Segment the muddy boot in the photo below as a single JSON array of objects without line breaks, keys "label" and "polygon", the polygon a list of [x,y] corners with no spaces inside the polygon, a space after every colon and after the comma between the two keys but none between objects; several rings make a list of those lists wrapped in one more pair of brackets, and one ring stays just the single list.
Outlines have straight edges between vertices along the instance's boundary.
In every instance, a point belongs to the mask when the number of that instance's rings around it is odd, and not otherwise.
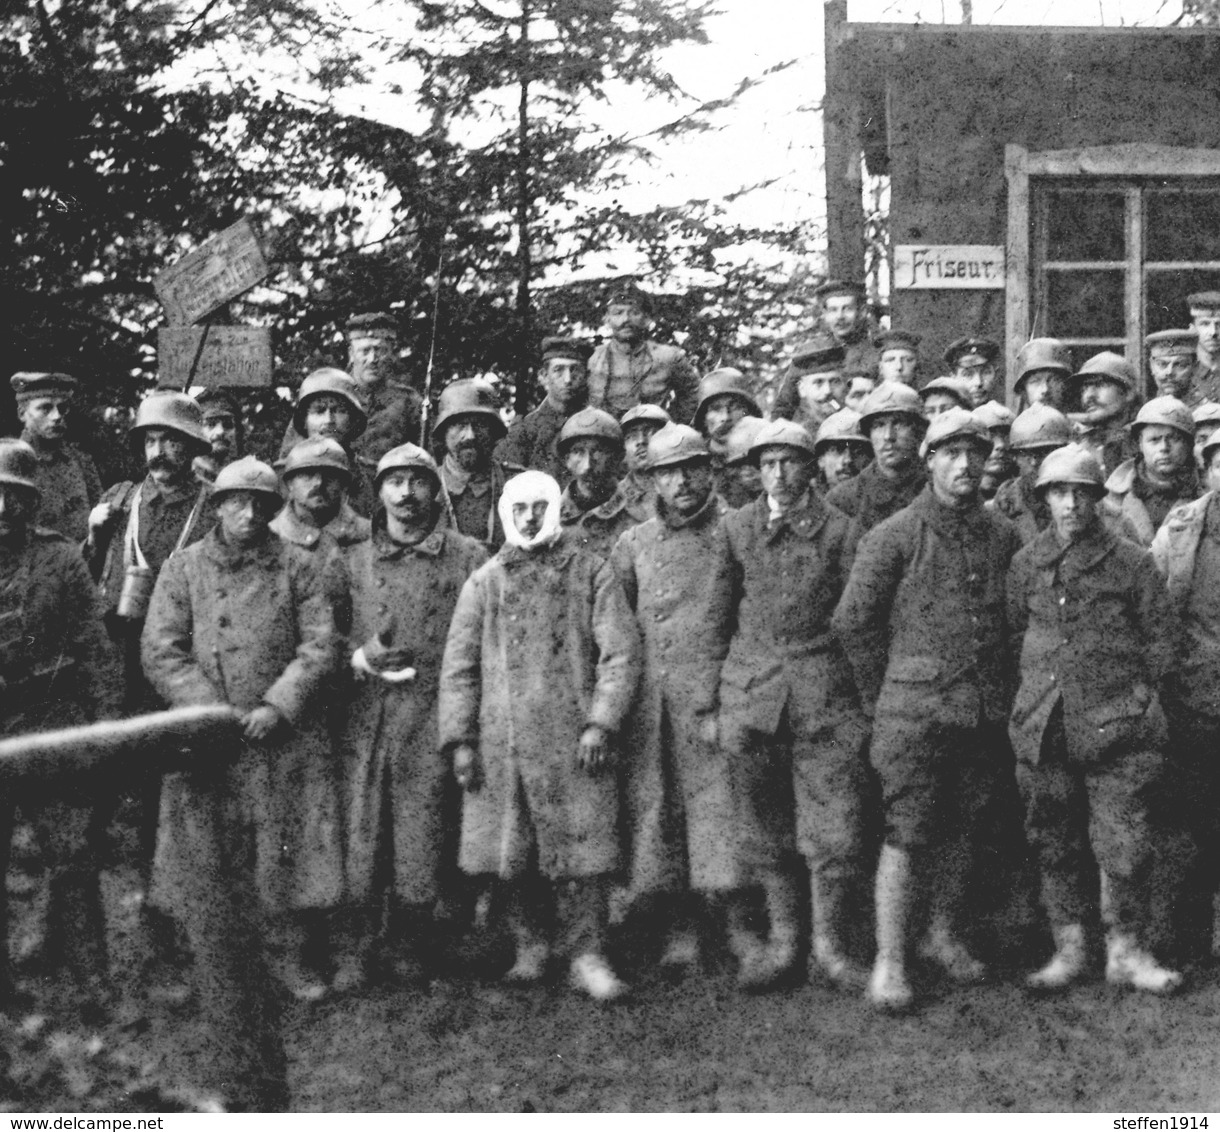
[{"label": "muddy boot", "polygon": [[502,978],[505,982],[522,985],[540,982],[545,976],[550,956],[550,947],[532,912],[521,890],[514,888],[507,893],[506,919],[515,945],[515,962]]},{"label": "muddy boot", "polygon": [[1082,924],[1069,924],[1053,928],[1056,951],[1046,965],[1026,978],[1025,983],[1030,990],[1047,993],[1062,991],[1081,978],[1086,972],[1088,958],[1085,931]]},{"label": "muddy boot", "polygon": [[958,938],[947,919],[938,915],[933,921],[919,947],[919,956],[938,965],[953,982],[965,985],[979,984],[985,981],[988,975],[986,966],[971,954],[965,943]]},{"label": "muddy boot", "polygon": [[913,994],[906,977],[905,964],[909,909],[912,883],[910,859],[908,853],[894,846],[883,845],[876,874],[875,891],[877,952],[867,991],[867,998],[875,1007],[890,1012],[900,1012],[908,1009],[913,1001]]},{"label": "muddy boot", "polygon": [[357,992],[368,985],[372,974],[373,914],[367,910],[347,908],[334,913],[331,924],[331,935],[334,942],[334,970],[331,980],[331,990],[340,994]]},{"label": "muddy boot", "polygon": [[763,991],[773,987],[791,973],[796,961],[799,940],[798,919],[798,890],[795,877],[777,870],[765,873],[762,878],[770,924],[770,931],[760,961],[749,971],[744,966],[739,974],[738,983],[746,991]]},{"label": "muddy boot", "polygon": [[1156,994],[1172,994],[1182,986],[1183,978],[1179,972],[1162,966],[1152,954],[1140,946],[1132,934],[1118,929],[1111,929],[1107,936],[1106,981],[1112,985],[1127,987]]},{"label": "muddy boot", "polygon": [[854,993],[863,992],[868,982],[868,973],[849,956],[843,940],[843,930],[846,884],[842,878],[820,877],[811,870],[812,934],[809,968],[811,976],[819,974],[840,989]]},{"label": "muddy boot", "polygon": [[321,1000],[328,992],[328,987],[317,975],[308,969],[304,957],[308,941],[306,928],[297,916],[289,913],[278,917],[270,932],[271,942],[270,966],[274,975],[290,996],[300,1002],[312,1003]]},{"label": "muddy boot", "polygon": [[605,957],[599,953],[585,952],[572,959],[570,967],[570,980],[573,987],[583,992],[596,1001],[609,1002],[623,998],[629,993],[630,987],[618,977]]}]

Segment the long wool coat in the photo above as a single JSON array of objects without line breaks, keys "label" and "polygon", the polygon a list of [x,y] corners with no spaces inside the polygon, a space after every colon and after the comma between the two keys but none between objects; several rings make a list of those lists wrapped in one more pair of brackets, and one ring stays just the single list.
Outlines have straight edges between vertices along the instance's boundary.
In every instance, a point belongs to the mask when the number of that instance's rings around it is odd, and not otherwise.
[{"label": "long wool coat", "polygon": [[356,687],[351,698],[343,746],[343,800],[346,830],[348,899],[358,903],[372,899],[382,806],[388,792],[392,846],[393,890],[398,899],[415,904],[436,900],[447,831],[457,819],[457,809],[449,792],[449,765],[438,744],[437,698],[443,649],[458,596],[468,576],[488,558],[482,543],[439,525],[413,548],[395,544],[379,526],[372,539],[349,550],[353,608],[352,649],[358,648],[376,634],[392,628],[391,648],[408,648],[417,674],[413,682],[393,684],[371,678]]},{"label": "long wool coat", "polygon": [[[226,774],[222,788],[243,822],[253,829],[255,882],[265,909],[275,912],[335,905],[342,892],[342,859],[335,763],[318,692],[337,663],[337,638],[322,576],[308,555],[271,534],[260,546],[240,553],[225,546],[214,529],[202,541],[171,556],[158,577],[142,639],[143,668],[151,684],[170,706],[228,702],[244,712],[264,703],[274,706],[292,727],[279,743],[246,747]],[[182,893],[181,871],[192,869],[192,832],[200,805],[195,792],[217,788],[212,777],[193,773],[167,776],[163,785],[154,872],[154,901],[173,909]]]},{"label": "long wool coat", "polygon": [[641,648],[638,629],[612,565],[574,547],[566,534],[553,546],[530,553],[507,545],[467,580],[459,598],[443,657],[439,705],[441,746],[447,753],[460,744],[472,744],[482,757],[483,783],[464,798],[459,866],[467,873],[517,877],[529,871],[530,849],[536,845],[538,872],[552,879],[612,873],[620,864],[618,776],[609,771],[591,776],[577,765],[578,743],[585,726],[598,725],[615,736],[625,725],[639,682]]}]

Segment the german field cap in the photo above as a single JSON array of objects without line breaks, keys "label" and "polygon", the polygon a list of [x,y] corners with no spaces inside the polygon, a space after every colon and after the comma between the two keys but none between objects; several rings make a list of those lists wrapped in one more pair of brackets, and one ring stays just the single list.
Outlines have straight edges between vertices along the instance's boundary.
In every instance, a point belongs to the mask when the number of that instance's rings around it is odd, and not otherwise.
[{"label": "german field cap", "polygon": [[1189,407],[1177,398],[1170,396],[1159,396],[1151,399],[1141,406],[1135,418],[1127,427],[1133,437],[1138,436],[1140,430],[1149,425],[1171,427],[1193,440],[1195,424]]},{"label": "german field cap", "polygon": [[737,421],[724,439],[724,459],[727,466],[744,463],[750,459],[750,449],[761,430],[766,427],[767,422],[760,417],[746,416]]},{"label": "german field cap", "polygon": [[870,447],[868,438],[861,432],[861,414],[850,408],[843,408],[827,416],[819,426],[815,437],[814,448],[815,453],[820,452],[824,446],[834,443],[849,443]]},{"label": "german field cap", "polygon": [[667,411],[659,405],[648,402],[642,402],[628,409],[620,419],[619,424],[624,437],[634,427],[639,427],[645,425],[653,425],[662,426],[671,423],[672,419]]},{"label": "german field cap", "polygon": [[647,314],[651,312],[652,304],[650,296],[645,292],[633,281],[624,281],[612,289],[607,300],[607,305],[634,305]]},{"label": "german field cap", "polygon": [[211,498],[217,501],[226,494],[237,491],[251,491],[274,499],[277,504],[282,502],[277,476],[273,468],[252,456],[245,456],[223,467],[218,474],[212,488]]},{"label": "german field cap", "polygon": [[1220,310],[1220,290],[1205,290],[1192,293],[1187,297],[1187,302],[1192,311],[1197,309],[1206,310]]},{"label": "german field cap", "polygon": [[1204,401],[1196,406],[1192,411],[1192,418],[1196,427],[1206,423],[1220,423],[1220,403],[1209,401]]},{"label": "german field cap", "polygon": [[1000,345],[992,339],[976,336],[964,336],[954,341],[944,350],[943,359],[949,366],[957,366],[963,364],[982,364],[993,363],[998,359],[1000,352]]},{"label": "german field cap", "polygon": [[333,367],[324,367],[312,371],[301,384],[293,414],[293,424],[297,434],[306,436],[306,419],[309,400],[321,395],[331,395],[341,398],[349,404],[354,415],[352,439],[363,433],[367,425],[367,413],[357,385],[352,377],[344,371]]},{"label": "german field cap", "polygon": [[35,480],[38,463],[37,457],[32,447],[24,441],[13,438],[0,439],[0,483],[17,486],[31,490],[40,496],[41,492]]},{"label": "german field cap", "polygon": [[783,418],[779,418],[765,424],[759,431],[749,449],[749,456],[752,462],[757,463],[763,450],[769,447],[786,446],[802,451],[812,457],[816,454],[813,437],[803,425]]},{"label": "german field cap", "polygon": [[563,358],[587,362],[592,352],[591,346],[585,341],[569,337],[549,336],[543,338],[541,345],[541,359],[543,363],[555,358]]},{"label": "german field cap", "polygon": [[823,300],[831,296],[840,295],[852,295],[862,299],[866,296],[866,288],[862,283],[839,279],[828,279],[814,289],[813,293],[816,298]]},{"label": "german field cap", "polygon": [[1070,376],[1072,371],[1068,349],[1060,340],[1047,337],[1031,339],[1021,346],[1016,358],[1017,375],[1015,386],[1019,389],[1025,377],[1032,372],[1043,370],[1055,370]]},{"label": "german field cap", "polygon": [[1144,341],[1149,351],[1150,356],[1157,357],[1184,355],[1194,357],[1198,343],[1198,332],[1192,328],[1184,328],[1159,331],[1146,336]]},{"label": "german field cap", "polygon": [[1016,416],[1004,405],[994,400],[990,400],[972,410],[973,414],[989,431],[1001,429],[1010,430]]},{"label": "german field cap", "polygon": [[1065,414],[1044,403],[1036,403],[1017,416],[1009,431],[1009,450],[1018,451],[1061,447],[1072,441],[1073,433],[1071,422]]},{"label": "german field cap", "polygon": [[946,393],[954,398],[960,407],[967,410],[971,408],[971,398],[966,388],[959,379],[948,376],[941,376],[929,381],[916,392],[922,402],[930,395],[937,392]]},{"label": "german field cap", "polygon": [[240,419],[240,408],[237,398],[227,390],[211,388],[205,388],[197,395],[196,400],[200,407],[203,420],[213,419],[217,417],[228,416]]},{"label": "german field cap", "polygon": [[341,444],[332,438],[315,437],[300,441],[290,450],[281,467],[281,475],[285,479],[298,472],[309,470],[328,469],[341,473],[347,481],[351,479],[352,473],[347,454]]},{"label": "german field cap", "polygon": [[963,408],[950,408],[932,419],[922,441],[920,451],[921,457],[925,457],[942,445],[956,439],[968,439],[976,443],[981,448],[989,452],[994,445],[988,429],[971,412]]},{"label": "german field cap", "polygon": [[1048,454],[1041,463],[1035,483],[1035,490],[1043,494],[1050,486],[1058,484],[1073,484],[1088,487],[1098,499],[1105,494],[1105,472],[1100,462],[1092,450],[1078,442],[1060,447]]},{"label": "german field cap", "polygon": [[506,434],[507,428],[500,416],[496,391],[489,383],[478,378],[463,378],[450,383],[440,394],[437,418],[433,427],[433,436],[439,439],[455,417],[470,415],[482,417],[493,422],[500,438]]},{"label": "german field cap", "polygon": [[866,438],[875,420],[882,415],[901,414],[920,421],[924,420],[921,396],[913,389],[902,382],[888,381],[880,384],[865,397],[860,409],[859,429]]},{"label": "german field cap", "polygon": [[709,372],[703,377],[699,386],[699,401],[692,423],[696,429],[701,429],[708,404],[713,398],[728,395],[738,398],[749,410],[752,415],[762,417],[762,409],[745,374],[738,369],[731,367],[722,367]]},{"label": "german field cap", "polygon": [[356,337],[391,336],[397,334],[398,324],[390,313],[383,311],[358,313],[350,318],[345,326],[349,336]]},{"label": "german field cap", "polygon": [[1134,367],[1121,355],[1111,351],[1103,351],[1089,358],[1072,377],[1079,379],[1105,379],[1121,386],[1128,392],[1132,392],[1136,387],[1137,379]]},{"label": "german field cap", "polygon": [[210,444],[204,432],[200,407],[195,400],[184,393],[163,390],[153,392],[140,402],[134,422],[129,430],[129,434],[135,435],[149,428],[159,428],[174,431],[205,448],[210,448]]},{"label": "german field cap", "polygon": [[592,407],[587,407],[569,417],[561,428],[556,444],[559,454],[563,457],[567,448],[578,439],[587,438],[595,438],[621,450],[623,444],[623,433],[620,425],[608,412]]},{"label": "german field cap", "polygon": [[795,345],[792,357],[792,365],[802,373],[824,372],[841,369],[846,359],[846,352],[843,346],[829,334],[817,334]]},{"label": "german field cap", "polygon": [[73,376],[64,373],[21,371],[11,375],[10,384],[18,401],[30,400],[36,397],[55,396],[72,396],[78,391],[79,383]]},{"label": "german field cap", "polygon": [[902,349],[917,352],[922,337],[912,332],[900,329],[890,329],[878,333],[873,339],[874,346],[882,351],[893,349]]},{"label": "german field cap", "polygon": [[391,449],[382,456],[377,465],[374,478],[374,487],[379,488],[383,478],[392,471],[416,468],[429,472],[439,484],[440,478],[437,462],[430,453],[421,447],[412,443],[405,443]]},{"label": "german field cap", "polygon": [[686,425],[669,423],[656,432],[648,441],[648,466],[650,470],[692,462],[710,462],[710,454],[706,439],[695,429]]}]

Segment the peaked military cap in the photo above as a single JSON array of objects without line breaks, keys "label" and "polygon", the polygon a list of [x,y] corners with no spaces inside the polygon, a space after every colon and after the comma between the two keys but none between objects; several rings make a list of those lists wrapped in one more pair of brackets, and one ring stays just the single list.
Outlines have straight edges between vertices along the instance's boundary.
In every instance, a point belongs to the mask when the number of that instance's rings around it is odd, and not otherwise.
[{"label": "peaked military cap", "polygon": [[833,295],[852,295],[862,300],[866,297],[867,292],[863,284],[853,281],[848,281],[840,279],[828,279],[814,289],[813,295],[821,301]]},{"label": "peaked military cap", "polygon": [[1151,356],[1173,356],[1178,355],[1195,356],[1198,343],[1198,332],[1192,328],[1161,330],[1146,336],[1144,340]]},{"label": "peaked military cap", "polygon": [[18,401],[28,400],[36,397],[57,395],[64,396],[74,395],[79,387],[79,382],[72,376],[64,373],[21,371],[11,375],[10,384]]},{"label": "peaked military cap", "polygon": [[567,358],[587,362],[592,352],[591,346],[584,341],[569,337],[549,336],[543,338],[541,345],[541,359],[543,363],[553,358]]},{"label": "peaked military cap", "polygon": [[951,343],[944,351],[943,358],[946,364],[955,367],[969,357],[977,355],[983,363],[994,363],[1000,355],[1000,347],[998,343],[986,337],[964,336]]},{"label": "peaked military cap", "polygon": [[395,335],[398,331],[398,326],[396,321],[390,313],[383,311],[360,313],[351,317],[346,324],[346,329],[350,336],[376,336]]},{"label": "peaked military cap", "polygon": [[1205,290],[1189,294],[1186,300],[1192,311],[1196,309],[1209,310],[1220,310],[1220,290]]},{"label": "peaked military cap", "polygon": [[874,346],[882,351],[893,349],[904,349],[917,353],[919,345],[922,340],[921,336],[912,332],[900,329],[890,329],[878,333],[873,339]]}]

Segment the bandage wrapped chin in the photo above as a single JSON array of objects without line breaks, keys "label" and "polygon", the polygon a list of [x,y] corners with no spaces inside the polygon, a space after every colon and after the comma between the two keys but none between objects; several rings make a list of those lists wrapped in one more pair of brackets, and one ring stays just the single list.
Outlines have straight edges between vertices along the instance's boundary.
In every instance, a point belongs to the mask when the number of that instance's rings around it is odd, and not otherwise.
[{"label": "bandage wrapped chin", "polygon": [[[531,551],[554,544],[561,535],[560,512],[561,491],[555,479],[548,474],[535,470],[528,470],[509,479],[506,483],[498,505],[498,511],[507,544],[523,550]],[[537,534],[530,539],[519,532],[513,518],[513,507],[518,504],[532,504],[538,502],[546,503],[545,517]]]}]

